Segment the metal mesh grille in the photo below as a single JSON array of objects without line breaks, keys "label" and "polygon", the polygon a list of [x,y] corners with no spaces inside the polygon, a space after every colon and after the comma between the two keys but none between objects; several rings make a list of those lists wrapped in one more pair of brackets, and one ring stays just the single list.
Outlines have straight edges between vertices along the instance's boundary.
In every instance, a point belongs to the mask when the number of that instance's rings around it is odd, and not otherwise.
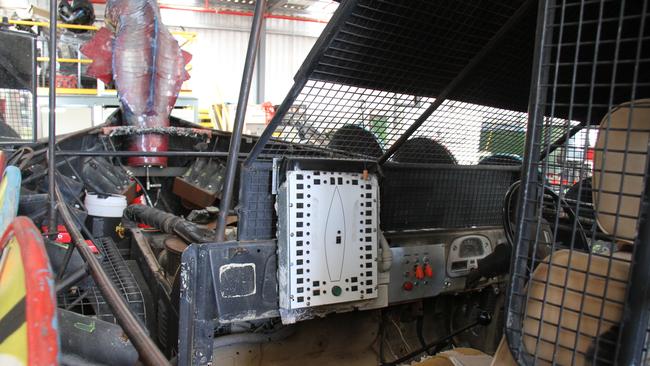
[{"label": "metal mesh grille", "polygon": [[36,124],[35,113],[36,93],[35,38],[31,35],[25,33],[0,30],[0,61],[0,110],[0,143],[17,142],[28,140],[34,140],[36,137],[34,133]]},{"label": "metal mesh grille", "polygon": [[[522,217],[512,219],[521,230],[516,237],[506,330],[510,348],[521,365],[621,365],[638,364],[647,332],[647,299],[642,295],[647,282],[647,273],[639,283],[635,274],[647,267],[648,263],[632,266],[633,260],[646,251],[647,242],[639,238],[646,224],[642,214],[647,175],[646,161],[650,131],[650,92],[650,28],[647,23],[648,1],[557,1],[541,1],[538,37],[538,79],[532,82],[533,101],[527,157],[532,163],[526,173],[520,201]],[[546,136],[559,133],[560,139],[553,143]],[[640,307],[635,307],[637,297],[642,297]]]},{"label": "metal mesh grille", "polygon": [[[298,74],[294,88],[285,101],[292,103],[286,113],[275,115],[280,121],[273,134],[275,140],[330,150],[333,158],[357,158],[376,159],[389,149],[423,114],[435,99],[498,32],[524,2],[519,0],[473,2],[360,0],[349,1],[340,8]],[[432,114],[412,136],[411,141],[400,148],[392,160],[398,162],[476,164],[489,155],[508,155],[505,161],[491,160],[498,163],[512,163],[512,157],[521,156],[525,130],[528,86],[535,14],[531,10],[503,38],[493,53],[496,57],[488,57],[476,73]],[[280,150],[268,143],[263,156],[292,156],[291,151]]]},{"label": "metal mesh grille", "polygon": [[[144,299],[141,291],[132,273],[131,273],[112,240],[108,238],[100,238],[95,240],[95,244],[102,256],[100,262],[110,279],[125,299],[127,303],[136,316],[144,323],[146,318]],[[84,315],[93,316],[105,321],[116,323],[116,320],[108,304],[103,297],[100,291],[93,281],[89,280],[74,287],[65,293],[59,293],[57,300],[59,307],[77,312]]]},{"label": "metal mesh grille", "polygon": [[30,90],[7,89],[0,89],[0,141],[30,140],[34,138],[33,94]]},{"label": "metal mesh grille", "polygon": [[267,162],[259,162],[254,164],[249,168],[242,169],[240,182],[241,186],[238,211],[239,212],[238,235],[238,239],[242,241],[251,240],[262,240],[275,238],[274,237],[277,220],[274,209],[274,197],[271,191],[272,183],[272,164]]},{"label": "metal mesh grille", "polygon": [[400,164],[399,166],[386,166],[381,192],[381,224],[383,230],[392,231],[440,228],[458,228],[480,226],[500,226],[502,221],[502,201],[507,190],[518,174],[518,169],[485,170],[480,168],[439,166],[433,167],[408,167]]}]

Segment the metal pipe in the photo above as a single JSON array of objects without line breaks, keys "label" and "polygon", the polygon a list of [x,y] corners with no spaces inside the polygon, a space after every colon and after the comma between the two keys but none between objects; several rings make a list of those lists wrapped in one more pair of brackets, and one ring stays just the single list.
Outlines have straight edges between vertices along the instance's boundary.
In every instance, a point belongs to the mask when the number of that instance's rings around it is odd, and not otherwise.
[{"label": "metal pipe", "polygon": [[[548,78],[548,69],[542,66],[548,64],[551,54],[550,49],[545,45],[552,36],[552,29],[548,25],[549,19],[553,19],[553,9],[547,9],[547,2],[540,0],[537,12],[538,21],[536,27],[536,34],[531,79],[531,88],[529,96],[529,106],[522,174],[514,242],[514,249],[511,254],[510,273],[527,273],[531,232],[535,233],[534,222],[525,218],[530,217],[535,217],[536,203],[538,199],[539,179],[538,164],[541,151],[540,144],[543,131],[544,107],[546,100],[545,90],[541,86]],[[510,329],[522,329],[523,317],[516,313],[516,309],[524,309],[526,299],[519,296],[508,296],[506,307],[506,317],[511,323],[506,329],[505,334],[509,350],[517,362],[522,363],[526,353],[523,347],[522,338]],[[525,288],[525,279],[521,276],[512,276],[509,286],[510,293],[516,293],[517,289]]]},{"label": "metal pipe", "polygon": [[147,265],[152,272],[155,278],[160,284],[163,288],[167,295],[172,293],[172,287],[165,275],[164,271],[161,267],[145,237],[139,229],[131,230],[135,243],[140,250],[144,258]]},{"label": "metal pipe", "polygon": [[232,201],[234,186],[235,175],[236,175],[244,121],[249,97],[256,57],[260,41],[261,30],[264,24],[264,13],[266,9],[266,0],[258,0],[255,5],[255,9],[245,62],[234,124],[229,149],[229,154],[227,160],[224,187],[223,187],[217,226],[216,233],[216,242],[224,241],[225,235],[226,221]]},{"label": "metal pipe", "polygon": [[561,147],[565,146],[566,142],[574,136],[589,124],[589,122],[582,121],[577,125],[572,127],[567,134],[564,134],[549,146],[547,150],[543,150],[540,154],[539,161],[543,160],[557,149]]},{"label": "metal pipe", "polygon": [[261,104],[265,102],[265,89],[266,85],[265,81],[266,75],[266,54],[267,34],[266,27],[262,27],[261,31],[260,38],[259,48],[257,56],[256,83],[256,103]]},{"label": "metal pipe", "polygon": [[300,82],[295,83],[290,90],[289,93],[277,110],[273,118],[263,131],[248,155],[244,163],[244,167],[249,168],[252,164],[262,152],[266,144],[269,140],[277,127],[283,119],[282,117],[287,113],[293,102],[298,96],[306,83],[306,78]]},{"label": "metal pipe", "polygon": [[[154,366],[163,365],[172,366],[148,335],[146,330],[139,321],[133,314],[124,299],[120,294],[106,273],[97,259],[91,251],[77,227],[74,219],[65,204],[60,204],[58,207],[59,212],[72,238],[73,242],[81,256],[88,265],[88,268],[100,291],[109,305],[120,325],[131,341],[138,352],[141,359],[145,364]],[[58,187],[54,187],[56,199],[60,202],[65,202],[63,197]]]},{"label": "metal pipe", "polygon": [[[247,11],[225,10],[221,10],[205,6],[201,7],[160,4],[158,8],[162,9],[203,13],[208,13],[218,15],[222,15],[241,16],[250,17],[254,16],[254,12]],[[266,14],[263,18],[294,21],[318,23],[326,24],[329,21],[314,18],[276,14]],[[91,3],[96,4],[105,4],[106,0],[91,0]]]},{"label": "metal pipe", "polygon": [[307,82],[308,77],[318,64],[318,60],[322,57],[325,51],[324,44],[329,44],[337,33],[335,28],[341,18],[348,16],[353,9],[355,2],[351,1],[345,1],[339,7],[330,21],[322,32],[315,45],[310,52],[294,78],[295,82],[289,91],[287,95],[277,110],[274,116],[254,145],[244,163],[244,168],[249,168],[262,152],[265,146],[272,136],[272,135],[283,120],[283,118],[289,110]]},{"label": "metal pipe", "polygon": [[50,11],[50,23],[46,22],[30,21],[10,19],[7,23],[14,25],[37,26],[45,27],[49,27],[50,24],[55,24],[55,28],[63,28],[81,30],[98,30],[99,28],[95,26],[80,25],[72,24],[56,24],[56,22],[52,22],[52,14],[53,14],[56,21],[57,10],[53,13]]},{"label": "metal pipe", "polygon": [[[33,143],[37,141],[37,124],[39,111],[38,108],[38,68],[36,62],[31,62],[32,74],[31,86],[32,98],[32,137],[29,143]],[[37,48],[36,39],[32,44],[32,53],[34,56],[37,55]]]},{"label": "metal pipe", "polygon": [[[144,156],[184,157],[225,157],[230,156],[228,152],[212,151],[205,151],[201,152],[191,151],[149,151],[145,152],[129,151],[85,151],[63,150],[55,152],[56,156],[96,156],[119,157]],[[237,157],[243,158],[248,155],[245,153],[239,153]]]},{"label": "metal pipe", "polygon": [[[60,281],[56,283],[55,289],[56,293],[64,291],[71,286],[83,279],[88,275],[88,265],[84,263],[84,265]],[[70,245],[71,249],[75,245]]]},{"label": "metal pipe", "polygon": [[55,25],[49,28],[49,67],[50,71],[49,80],[49,106],[48,145],[48,176],[49,188],[48,192],[49,196],[49,215],[48,224],[50,228],[56,228],[57,224],[56,217],[55,176],[55,150],[56,138],[55,140],[56,128],[56,61],[57,13],[57,0],[50,0],[50,24]]},{"label": "metal pipe", "polygon": [[446,99],[453,95],[457,90],[468,78],[474,71],[480,67],[485,59],[505,37],[512,28],[517,25],[528,12],[532,6],[536,1],[532,0],[528,0],[517,9],[517,10],[499,30],[459,73],[436,97],[434,102],[430,105],[395,143],[378,159],[377,163],[381,165],[387,161],[416,131],[442,104]]}]

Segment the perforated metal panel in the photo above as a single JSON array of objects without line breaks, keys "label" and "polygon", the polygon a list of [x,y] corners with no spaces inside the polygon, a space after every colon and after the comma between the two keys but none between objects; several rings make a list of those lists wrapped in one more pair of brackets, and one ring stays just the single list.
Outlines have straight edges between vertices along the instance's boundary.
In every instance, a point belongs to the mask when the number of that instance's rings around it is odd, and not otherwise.
[{"label": "perforated metal panel", "polygon": [[298,309],[368,299],[377,297],[377,272],[378,184],[375,176],[364,177],[362,173],[346,173],[304,170],[286,172],[286,181],[278,191],[279,219],[278,235],[279,239],[279,259],[280,307],[286,309]]}]

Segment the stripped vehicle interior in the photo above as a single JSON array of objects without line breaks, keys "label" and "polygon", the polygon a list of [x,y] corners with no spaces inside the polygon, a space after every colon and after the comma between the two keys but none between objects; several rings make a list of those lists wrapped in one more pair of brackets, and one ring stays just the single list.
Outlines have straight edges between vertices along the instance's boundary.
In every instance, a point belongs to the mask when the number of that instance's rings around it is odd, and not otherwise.
[{"label": "stripped vehicle interior", "polygon": [[[24,225],[37,234],[54,282],[50,294],[59,342],[50,349],[59,364],[296,365],[645,365],[650,311],[649,145],[650,141],[650,1],[610,0],[343,0],[293,79],[294,84],[260,137],[212,130],[169,116],[189,57],[171,42],[156,49],[169,63],[152,56],[155,66],[145,87],[129,76],[153,69],[129,62],[129,52],[137,52],[133,28],[150,18],[123,20],[122,14],[141,9],[156,22],[157,2],[108,1],[115,29],[90,42],[88,52],[113,59],[90,71],[97,77],[115,77],[122,105],[101,127],[31,142],[2,135],[3,158],[21,172],[18,217],[0,243],[3,261]],[[8,81],[0,64],[0,88],[34,90]],[[3,305],[2,264],[0,260],[0,325],[8,313]],[[0,37],[17,37],[15,43],[31,41],[1,30]],[[0,326],[0,361],[6,351]],[[152,89],[149,100],[135,94]],[[112,53],[100,47],[111,39]]]}]

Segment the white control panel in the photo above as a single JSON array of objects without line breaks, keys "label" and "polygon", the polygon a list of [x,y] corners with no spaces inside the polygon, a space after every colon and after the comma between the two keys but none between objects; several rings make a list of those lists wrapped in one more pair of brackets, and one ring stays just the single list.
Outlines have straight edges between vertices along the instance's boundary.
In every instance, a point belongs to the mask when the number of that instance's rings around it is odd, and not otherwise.
[{"label": "white control panel", "polygon": [[280,293],[280,307],[289,310],[377,298],[377,283],[378,197],[378,185],[376,176],[359,173],[349,173],[306,170],[286,171],[286,180],[278,190],[278,213],[279,263],[278,270]]}]

